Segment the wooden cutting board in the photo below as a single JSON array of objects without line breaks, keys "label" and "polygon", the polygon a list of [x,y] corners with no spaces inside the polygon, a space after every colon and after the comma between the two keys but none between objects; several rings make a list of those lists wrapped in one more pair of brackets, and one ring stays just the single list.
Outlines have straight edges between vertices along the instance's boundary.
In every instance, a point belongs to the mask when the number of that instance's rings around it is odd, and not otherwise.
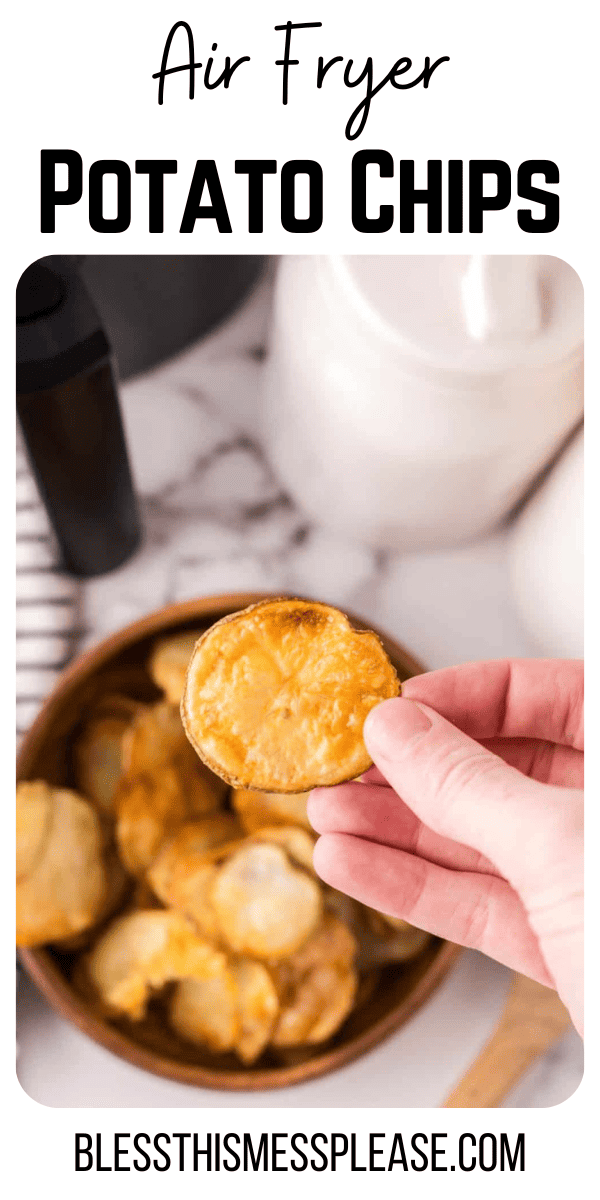
[{"label": "wooden cutting board", "polygon": [[442,1107],[455,1108],[496,1108],[532,1063],[565,1033],[571,1023],[569,1015],[556,992],[519,974],[514,974],[507,1001],[499,1022],[490,1039],[463,1078],[447,1097]]}]

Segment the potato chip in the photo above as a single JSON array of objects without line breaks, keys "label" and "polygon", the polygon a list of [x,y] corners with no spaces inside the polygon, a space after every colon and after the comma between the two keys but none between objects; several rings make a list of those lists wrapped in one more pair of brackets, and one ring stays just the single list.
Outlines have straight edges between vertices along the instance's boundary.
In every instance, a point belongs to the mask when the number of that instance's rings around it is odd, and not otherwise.
[{"label": "potato chip", "polygon": [[127,870],[135,876],[143,876],[154,860],[166,838],[190,816],[188,803],[179,772],[170,766],[165,766],[147,774],[122,779],[115,794],[115,806],[117,814],[116,837],[120,855]]},{"label": "potato chip", "polygon": [[235,978],[225,963],[220,972],[211,978],[203,980],[188,979],[177,985],[169,1005],[169,1020],[174,1029],[186,1039],[216,1052],[224,1052],[232,1049],[240,1031],[238,992]]},{"label": "potato chip", "polygon": [[194,752],[185,733],[179,709],[163,702],[141,708],[123,738],[123,769],[130,777],[146,773],[165,766],[171,766],[179,771],[182,782],[193,803],[193,812],[198,814],[211,811],[220,806],[225,799],[227,790],[220,778],[207,768]]},{"label": "potato chip", "polygon": [[251,833],[260,828],[277,824],[301,826],[310,832],[312,828],[307,815],[307,801],[309,793],[289,794],[257,792],[247,789],[233,789],[231,797],[231,802],[246,831]]},{"label": "potato chip", "polygon": [[329,983],[326,992],[323,976],[325,967],[311,977],[313,987],[324,995],[324,1002],[318,1017],[306,1036],[306,1043],[315,1044],[327,1040],[337,1031],[352,1010],[358,989],[358,976],[355,970],[350,967],[345,970],[334,967],[337,976],[334,982]]},{"label": "potato chip", "polygon": [[323,604],[297,600],[264,601],[216,622],[198,641],[189,666],[182,704],[182,716],[188,737],[203,761],[234,787],[297,794],[319,785],[332,785],[357,777],[371,764],[361,733],[367,713],[380,701],[399,694],[401,684],[376,634],[354,630],[344,614]]},{"label": "potato chip", "polygon": [[255,1062],[267,1045],[279,1011],[278,996],[271,976],[263,964],[246,958],[241,958],[230,961],[230,969],[237,985],[238,999],[239,1031],[235,1040],[234,1049],[244,1063],[249,1064]]},{"label": "potato chip", "polygon": [[291,860],[301,866],[312,874],[316,875],[313,864],[313,854],[316,838],[310,836],[307,831],[294,826],[282,826],[277,826],[262,828],[250,835],[251,841],[259,841],[282,846]]},{"label": "potato chip", "polygon": [[184,979],[208,979],[222,972],[226,964],[225,957],[207,943],[198,938],[184,918],[177,913],[161,909],[129,913],[116,919],[104,933],[86,959],[87,972],[98,994],[111,1012],[124,1014],[133,1020],[143,1019],[151,993],[163,987],[167,982]]},{"label": "potato chip", "polygon": [[207,850],[228,842],[240,832],[236,817],[227,813],[218,813],[195,822],[183,825],[172,839],[165,844],[148,873],[148,879],[157,896],[167,905],[176,909],[189,918],[201,935],[216,941],[220,936],[217,920],[209,898],[210,890],[217,873],[216,864],[206,861]]},{"label": "potato chip", "polygon": [[122,744],[124,735],[129,726],[130,720],[118,717],[104,716],[91,721],[87,726],[76,744],[74,753],[76,781],[78,789],[88,798],[93,801],[104,814],[108,815],[113,812],[113,799],[116,787],[122,772]]},{"label": "potato chip", "polygon": [[358,979],[353,963],[357,947],[354,937],[344,923],[330,913],[326,913],[317,929],[297,952],[272,967],[274,979],[280,998],[280,1013],[271,1038],[272,1044],[278,1047],[320,1042],[333,1034],[351,1010],[356,992]]},{"label": "potato chip", "polygon": [[17,787],[17,945],[31,946],[68,938],[93,925],[105,910],[111,895],[111,883],[104,859],[104,839],[98,816],[90,803],[71,790],[54,788],[40,781],[20,783]]},{"label": "potato chip", "polygon": [[244,833],[235,815],[224,811],[219,811],[186,823],[179,828],[174,836],[163,846],[159,859],[155,865],[155,872],[170,872],[173,882],[170,886],[177,886],[177,876],[188,877],[198,864],[203,861],[207,852],[240,839]]},{"label": "potato chip", "polygon": [[182,697],[188,665],[195,645],[202,631],[193,631],[178,634],[160,639],[154,644],[148,666],[149,673],[157,686],[163,691],[168,702],[178,708]]},{"label": "potato chip", "polygon": [[140,711],[123,738],[124,758],[127,768],[116,789],[113,801],[117,817],[117,839],[123,860],[128,870],[139,877],[149,868],[163,843],[182,823],[215,811],[224,800],[226,791],[222,781],[199,760],[186,738],[178,711],[162,703]]},{"label": "potato chip", "polygon": [[251,843],[236,850],[218,870],[209,896],[224,940],[234,952],[251,957],[277,959],[291,953],[301,945],[317,925],[322,911],[321,893],[317,882],[304,871],[294,867],[282,848],[266,843]]},{"label": "potato chip", "polygon": [[326,912],[312,934],[293,955],[287,957],[285,965],[294,975],[301,975],[323,964],[334,964],[345,968],[353,963],[358,949],[355,937],[344,921],[333,914]]},{"label": "potato chip", "polygon": [[17,800],[16,815],[16,876],[18,882],[32,874],[43,853],[44,845],[49,835],[52,819],[52,790],[49,785],[41,781],[18,783],[16,795]]}]

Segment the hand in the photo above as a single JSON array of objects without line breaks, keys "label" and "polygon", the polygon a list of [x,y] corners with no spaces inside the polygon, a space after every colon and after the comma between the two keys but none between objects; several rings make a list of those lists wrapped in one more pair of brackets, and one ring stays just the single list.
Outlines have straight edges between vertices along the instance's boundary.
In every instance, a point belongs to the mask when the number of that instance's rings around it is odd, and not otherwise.
[{"label": "hand", "polygon": [[402,918],[434,934],[477,949],[544,984],[557,989],[578,1029],[582,1031],[583,985],[583,664],[566,660],[511,660],[468,664],[415,677],[403,684],[402,698],[385,701],[370,712],[364,727],[365,741],[375,766],[358,782],[314,790],[309,799],[309,818],[321,836],[315,848],[315,868],[326,882],[376,909]]}]

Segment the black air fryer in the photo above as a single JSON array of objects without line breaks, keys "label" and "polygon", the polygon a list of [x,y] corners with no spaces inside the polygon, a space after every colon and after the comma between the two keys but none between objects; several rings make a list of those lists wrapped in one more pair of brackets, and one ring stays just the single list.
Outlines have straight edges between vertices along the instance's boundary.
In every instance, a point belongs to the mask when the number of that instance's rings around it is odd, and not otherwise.
[{"label": "black air fryer", "polygon": [[261,272],[264,260],[257,256],[51,256],[34,263],[23,273],[17,288],[17,410],[33,470],[60,545],[64,568],[81,577],[109,572],[126,560],[140,542],[140,527],[120,413],[116,377],[125,378],[155,365],[212,329],[238,305]]}]

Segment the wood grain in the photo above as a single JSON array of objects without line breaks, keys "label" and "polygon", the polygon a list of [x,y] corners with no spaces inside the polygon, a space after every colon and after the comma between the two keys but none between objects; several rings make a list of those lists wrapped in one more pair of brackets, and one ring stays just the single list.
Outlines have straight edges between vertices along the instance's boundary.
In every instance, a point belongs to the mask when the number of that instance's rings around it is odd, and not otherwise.
[{"label": "wood grain", "polygon": [[561,1037],[571,1024],[569,1015],[556,992],[520,974],[514,974],[507,1001],[499,1022],[492,1036],[466,1074],[449,1095],[442,1106],[446,1108],[496,1108],[532,1063]]}]

